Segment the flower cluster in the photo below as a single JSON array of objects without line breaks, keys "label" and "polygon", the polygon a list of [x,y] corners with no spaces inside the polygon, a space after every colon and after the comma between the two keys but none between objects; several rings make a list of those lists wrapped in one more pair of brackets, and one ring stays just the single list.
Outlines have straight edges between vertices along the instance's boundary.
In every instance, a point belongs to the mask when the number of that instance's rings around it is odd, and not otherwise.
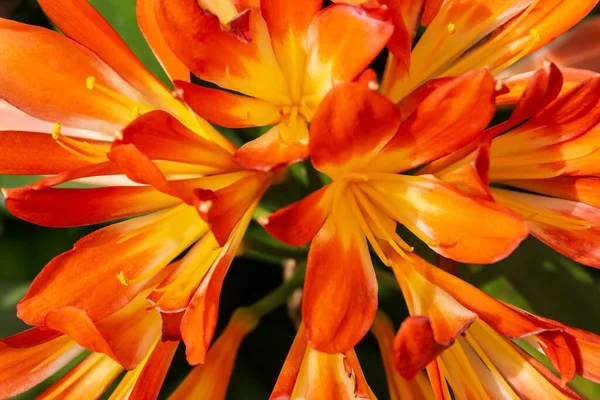
[{"label": "flower cluster", "polygon": [[[156,399],[180,341],[193,369],[170,398],[223,400],[240,343],[265,316],[301,290],[301,312],[296,336],[272,393],[271,399],[375,399],[353,349],[371,331],[380,347],[391,399],[580,399],[568,383],[578,375],[600,384],[600,336],[530,313],[496,299],[416,254],[415,245],[421,242],[439,256],[440,263],[492,264],[506,257],[530,234],[564,255],[589,267],[600,267],[600,74],[575,67],[580,60],[594,61],[594,42],[582,44],[576,59],[568,62],[570,42],[543,47],[587,16],[598,0],[339,0],[326,5],[320,0],[136,0],[140,30],[171,80],[169,88],[152,75],[87,0],[37,0],[61,33],[0,18],[0,92],[2,120],[0,174],[46,175],[29,186],[3,190],[7,210],[23,220],[47,227],[69,227],[114,222],[77,241],[73,249],[52,259],[37,276],[17,308],[18,317],[33,328],[0,340],[0,398],[15,397],[68,365],[71,369],[44,392],[43,398],[95,398],[111,388],[111,399]],[[256,303],[237,310],[220,336],[214,340],[223,281],[236,255],[246,250],[247,227],[257,224],[278,240],[292,246],[309,246],[308,254],[282,286]],[[312,193],[277,210],[265,200],[270,190],[284,184],[298,184],[290,170],[301,162],[323,182]],[[395,277],[410,313],[397,330],[378,305],[378,276]],[[212,125],[233,129],[260,127],[263,134],[238,146]],[[381,53],[389,55],[381,77],[369,65]],[[89,187],[63,187],[73,181],[92,183]],[[499,120],[497,110],[509,107],[511,115]],[[537,360],[545,356],[556,373]],[[520,344],[524,339],[534,350],[528,353]]]}]

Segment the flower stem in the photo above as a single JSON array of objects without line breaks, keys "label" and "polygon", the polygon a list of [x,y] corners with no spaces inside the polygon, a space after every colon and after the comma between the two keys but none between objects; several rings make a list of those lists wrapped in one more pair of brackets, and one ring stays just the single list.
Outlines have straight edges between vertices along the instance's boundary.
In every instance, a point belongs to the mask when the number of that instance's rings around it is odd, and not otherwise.
[{"label": "flower stem", "polygon": [[266,296],[249,307],[249,310],[255,314],[259,318],[260,318],[270,313],[285,303],[294,291],[303,286],[306,268],[305,264],[301,264],[297,269],[292,277],[285,282]]}]

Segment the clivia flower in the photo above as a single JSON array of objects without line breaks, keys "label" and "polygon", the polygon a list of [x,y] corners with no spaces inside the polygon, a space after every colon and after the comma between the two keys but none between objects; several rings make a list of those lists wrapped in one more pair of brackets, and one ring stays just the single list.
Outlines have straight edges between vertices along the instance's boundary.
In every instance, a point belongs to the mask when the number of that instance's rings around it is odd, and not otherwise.
[{"label": "clivia flower", "polygon": [[[467,283],[411,254],[409,260],[400,257],[389,246],[385,252],[390,256],[392,268],[407,302],[411,316],[403,322],[394,341],[395,364],[398,371],[409,380],[425,366],[437,399],[451,399],[450,389],[457,399],[480,398],[580,399],[579,395],[566,385],[578,374],[596,383],[600,382],[600,337],[523,311],[494,299]],[[525,339],[552,362],[560,374],[560,379],[553,373],[515,343],[515,339]]]},{"label": "clivia flower", "polygon": [[[64,33],[79,41],[81,45],[54,32],[4,20],[0,21],[3,48],[10,59],[3,64],[15,67],[0,73],[0,97],[33,116],[48,121],[56,121],[52,136],[46,132],[2,131],[0,146],[7,154],[0,162],[0,172],[10,174],[47,174],[52,175],[24,188],[4,190],[7,209],[21,218],[44,226],[61,227],[88,225],[142,215],[101,229],[77,242],[74,249],[53,259],[36,278],[18,308],[19,317],[32,326],[44,326],[47,314],[64,307],[73,307],[86,313],[92,321],[97,321],[124,307],[152,281],[157,287],[148,297],[159,311],[181,320],[181,336],[187,345],[189,362],[202,362],[214,333],[221,285],[261,195],[279,174],[244,170],[231,160],[236,147],[176,99],[145,70],[107,23],[85,0],[40,3]],[[149,2],[139,1],[138,12],[143,30],[156,46],[156,53],[165,55],[163,63],[173,75],[183,78],[175,60],[160,39]],[[71,189],[54,187],[78,178],[123,175],[127,178],[104,187]],[[30,73],[37,79],[28,91],[14,85],[14,70],[30,72],[31,57],[50,59],[43,69]],[[20,120],[41,128],[48,125],[18,112]],[[75,135],[84,129],[90,139],[65,135],[62,126]],[[169,263],[190,247],[190,251],[164,274]],[[143,99],[132,87],[147,94],[155,103]],[[138,102],[130,102],[125,95],[134,93]],[[158,95],[144,87],[142,83],[157,91]],[[56,330],[65,331],[67,327],[56,326]],[[153,281],[159,275],[163,281]]]},{"label": "clivia flower", "polygon": [[392,35],[393,25],[385,7],[365,8],[344,4],[335,4],[321,10],[322,0],[291,1],[263,0],[248,9],[252,2],[179,0],[156,0],[155,10],[161,31],[170,48],[196,76],[221,87],[214,89],[183,82],[175,82],[178,94],[201,116],[218,125],[236,128],[273,125],[265,134],[241,147],[235,154],[235,161],[248,168],[267,170],[308,157],[308,126],[323,98],[335,84],[356,79],[384,47]]},{"label": "clivia flower", "polygon": [[599,268],[600,220],[600,153],[596,147],[600,136],[600,75],[594,76],[558,96],[563,82],[560,70],[552,64],[547,64],[532,77],[526,89],[526,94],[519,101],[514,112],[508,120],[487,130],[482,136],[476,150],[472,145],[455,154],[434,162],[419,173],[431,173],[473,195],[494,200],[522,216],[528,223],[531,234],[564,255],[583,264]]},{"label": "clivia flower", "polygon": [[464,194],[433,176],[415,176],[397,173],[410,170],[457,150],[477,137],[489,122],[494,111],[494,81],[486,70],[478,70],[448,82],[431,93],[403,123],[397,107],[383,96],[357,83],[338,84],[326,97],[312,122],[309,148],[313,165],[332,179],[331,183],[302,200],[278,211],[262,221],[266,229],[277,238],[292,245],[301,245],[312,241],[309,253],[303,304],[303,318],[311,346],[320,351],[343,352],[353,347],[370,330],[377,308],[377,285],[367,243],[371,245],[383,263],[389,265],[388,258],[382,251],[379,240],[389,243],[399,254],[406,256],[413,248],[395,233],[397,223],[402,224],[439,254],[459,261],[485,263],[492,263],[507,256],[528,233],[527,225],[519,216],[492,201]]}]

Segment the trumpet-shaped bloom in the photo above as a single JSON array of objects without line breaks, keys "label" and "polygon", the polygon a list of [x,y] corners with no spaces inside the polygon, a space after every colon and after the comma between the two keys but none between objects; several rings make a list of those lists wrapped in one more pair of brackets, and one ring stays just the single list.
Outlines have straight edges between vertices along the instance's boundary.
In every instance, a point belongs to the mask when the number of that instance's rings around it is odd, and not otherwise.
[{"label": "trumpet-shaped bloom", "polygon": [[408,380],[402,377],[395,367],[395,358],[393,346],[395,334],[395,330],[391,321],[381,310],[377,315],[371,330],[376,339],[380,349],[387,380],[391,400],[431,400],[435,399],[431,384],[424,373],[420,372],[412,379]]},{"label": "trumpet-shaped bloom", "polygon": [[[522,97],[509,120],[488,130],[475,151],[465,156],[473,147],[466,147],[467,151],[434,163],[424,169],[423,173],[434,173],[443,180],[453,182],[467,192],[478,192],[482,197],[491,198],[516,212],[527,220],[532,234],[561,253],[584,264],[600,268],[598,248],[599,239],[600,203],[598,196],[600,177],[597,144],[600,133],[600,78],[597,74],[557,97],[562,80],[559,69],[549,64],[534,75],[528,85],[528,95]],[[454,161],[464,155],[460,161]],[[491,182],[491,189],[486,189]]]},{"label": "trumpet-shaped bloom", "polygon": [[188,375],[169,398],[171,400],[195,398],[200,398],[208,400],[224,400],[238,350],[241,343],[248,333],[254,329],[258,321],[248,310],[238,309],[232,316],[227,326],[223,332],[211,347],[206,357],[205,364],[195,367]]},{"label": "trumpet-shaped bloom", "polygon": [[[60,3],[41,1],[43,8],[68,38],[53,32],[8,21],[1,21],[3,44],[15,56],[4,63],[41,79],[45,86],[32,85],[30,90],[11,90],[12,86],[2,83],[1,97],[31,116],[8,106],[8,112],[18,116],[24,127],[51,128],[52,134],[34,131],[5,131],[0,134],[0,147],[6,156],[0,162],[0,172],[14,174],[47,174],[52,175],[24,188],[4,190],[7,208],[18,217],[44,226],[63,227],[102,223],[145,214],[104,228],[78,241],[74,249],[55,258],[39,274],[18,306],[18,315],[30,325],[41,326],[47,325],[47,316],[58,309],[73,307],[96,321],[113,314],[150,286],[156,289],[148,295],[155,308],[168,315],[165,335],[181,335],[187,346],[189,361],[195,364],[202,361],[214,333],[221,285],[260,197],[276,175],[244,170],[232,161],[234,146],[149,75],[112,29],[85,0]],[[183,80],[187,74],[165,44],[157,27],[151,2],[139,0],[138,15],[142,29],[170,75]],[[55,188],[65,182],[98,176],[121,177],[120,183],[111,182],[111,186],[79,189]],[[30,71],[32,57],[51,57],[41,71]],[[14,76],[0,70],[0,81],[14,81]],[[179,263],[169,264],[189,247],[187,255]],[[109,139],[101,132],[117,134]]]},{"label": "trumpet-shaped bloom", "polygon": [[[488,123],[494,110],[493,95],[493,81],[487,71],[477,71],[451,81],[436,90],[424,100],[407,120],[402,122],[398,109],[384,97],[361,85],[349,83],[336,86],[325,99],[311,126],[310,156],[314,166],[331,177],[333,182],[304,199],[273,214],[263,222],[268,231],[282,241],[296,245],[311,242],[303,304],[303,318],[306,325],[311,346],[320,351],[343,352],[353,347],[369,330],[377,310],[377,285],[368,249],[368,241],[384,263],[388,265],[388,257],[383,254],[378,239],[387,242],[400,254],[407,254],[413,248],[396,234],[396,223],[402,224],[438,253],[460,261],[491,263],[508,255],[528,233],[525,222],[515,214],[491,201],[466,195],[432,176],[414,176],[398,174],[454,151],[475,138]],[[432,118],[438,119],[434,126],[430,122]]]},{"label": "trumpet-shaped bloom", "polygon": [[[469,0],[429,1],[416,0],[410,2],[384,1],[396,16],[394,20],[394,34],[398,39],[392,41],[391,52],[382,83],[382,93],[397,103],[430,79],[459,75],[478,68],[488,68],[494,75],[553,40],[573,26],[589,13],[599,1],[587,0],[570,3],[559,0]],[[428,27],[416,44],[412,46],[419,22]]]},{"label": "trumpet-shaped bloom", "polygon": [[353,348],[344,353],[329,354],[317,351],[307,343],[305,328],[301,325],[283,366],[270,398],[272,400],[313,400],[326,398],[344,400],[362,399],[377,400],[367,383]]},{"label": "trumpet-shaped bloom", "polygon": [[386,45],[394,28],[385,7],[365,8],[344,4],[333,5],[321,10],[322,0],[284,2],[273,0],[264,0],[254,7],[229,0],[216,2],[189,0],[179,1],[157,0],[155,9],[162,32],[171,49],[194,74],[200,78],[218,85],[219,89],[208,88],[184,82],[176,82],[178,94],[200,115],[214,123],[229,127],[274,126],[261,137],[244,145],[236,153],[234,160],[245,167],[266,170],[308,157],[308,125],[327,92],[337,83],[354,80]]},{"label": "trumpet-shaped bloom", "polygon": [[[408,261],[388,248],[394,272],[407,302],[411,316],[403,322],[394,343],[396,366],[402,375],[409,378],[426,366],[437,399],[451,399],[449,387],[458,399],[477,398],[539,398],[550,399],[581,398],[565,384],[578,374],[595,382],[599,382],[598,358],[600,354],[600,338],[593,334],[572,328],[551,320],[535,316],[491,298],[476,288],[415,256]],[[560,379],[515,343],[514,339],[524,339],[532,343],[537,350],[548,357],[560,373]]]}]

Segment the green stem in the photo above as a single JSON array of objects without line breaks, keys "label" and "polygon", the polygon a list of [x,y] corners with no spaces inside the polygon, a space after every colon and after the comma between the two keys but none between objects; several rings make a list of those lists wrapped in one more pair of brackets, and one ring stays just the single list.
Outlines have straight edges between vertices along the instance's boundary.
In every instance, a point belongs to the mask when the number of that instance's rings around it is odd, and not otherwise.
[{"label": "green stem", "polygon": [[293,276],[272,292],[249,307],[250,311],[260,318],[272,312],[286,302],[293,292],[302,286],[304,282],[305,272],[306,266],[303,264],[298,267]]}]

